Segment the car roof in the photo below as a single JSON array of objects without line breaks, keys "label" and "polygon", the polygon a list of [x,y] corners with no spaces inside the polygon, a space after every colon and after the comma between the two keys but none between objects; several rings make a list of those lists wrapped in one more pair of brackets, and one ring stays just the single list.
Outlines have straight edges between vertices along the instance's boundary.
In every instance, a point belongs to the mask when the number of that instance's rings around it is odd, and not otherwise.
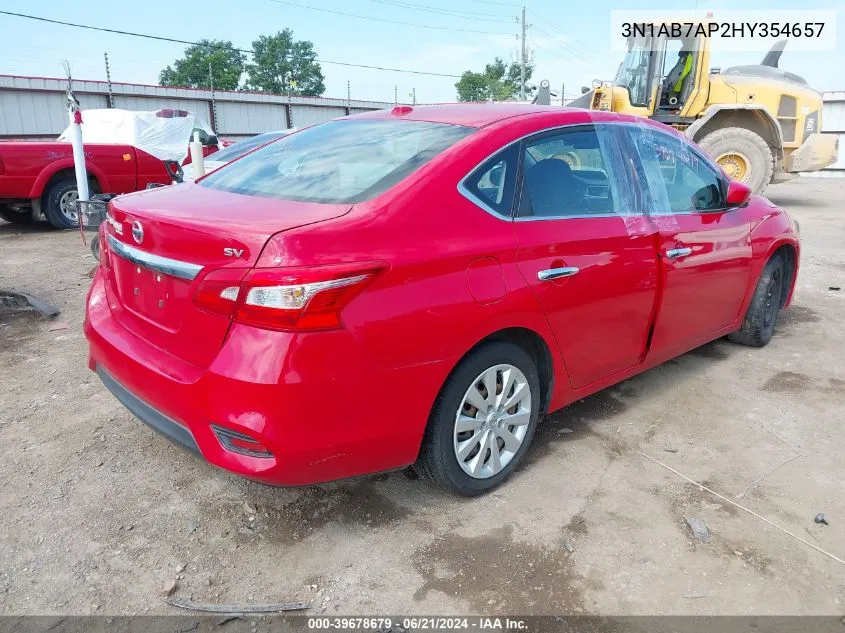
[{"label": "car roof", "polygon": [[584,113],[589,112],[590,121],[618,121],[642,124],[649,120],[638,117],[603,111],[553,106],[541,106],[528,103],[460,103],[425,105],[418,106],[398,105],[393,108],[357,114],[348,118],[393,119],[401,119],[458,125],[480,128],[514,117],[529,117],[544,118],[553,116],[557,118],[563,114],[570,114],[574,121],[583,118]]}]

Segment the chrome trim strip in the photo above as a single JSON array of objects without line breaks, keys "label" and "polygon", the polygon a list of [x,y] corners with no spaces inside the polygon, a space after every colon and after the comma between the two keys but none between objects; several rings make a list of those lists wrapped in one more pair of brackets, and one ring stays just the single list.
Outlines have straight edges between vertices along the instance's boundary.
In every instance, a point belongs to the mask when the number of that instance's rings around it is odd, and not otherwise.
[{"label": "chrome trim strip", "polygon": [[510,222],[516,219],[511,216],[506,216],[501,214],[490,207],[468,190],[468,189],[463,182],[476,171],[480,165],[474,168],[458,183],[458,192],[475,205],[498,219]]},{"label": "chrome trim strip", "polygon": [[202,271],[203,267],[199,265],[172,259],[146,252],[116,240],[113,236],[108,235],[108,248],[116,254],[133,263],[158,272],[186,280],[193,280]]},{"label": "chrome trim strip", "polygon": [[636,218],[645,217],[642,215],[624,216],[614,213],[599,213],[594,214],[566,215],[542,216],[525,216],[513,218],[515,222],[529,222],[547,220],[583,219],[604,218],[616,218],[623,219],[631,217]]}]

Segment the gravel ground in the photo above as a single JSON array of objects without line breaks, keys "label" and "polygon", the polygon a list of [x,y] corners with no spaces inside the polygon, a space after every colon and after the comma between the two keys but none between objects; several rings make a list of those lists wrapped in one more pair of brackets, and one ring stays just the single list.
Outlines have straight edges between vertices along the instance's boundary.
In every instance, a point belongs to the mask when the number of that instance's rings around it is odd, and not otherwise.
[{"label": "gravel ground", "polygon": [[[845,223],[841,180],[799,179],[770,189],[770,197],[790,210],[801,223],[804,251],[795,306],[782,314],[774,341],[760,351],[717,341],[556,413],[542,424],[526,463],[504,488],[476,500],[457,499],[399,472],[303,489],[273,489],[232,477],[168,443],[126,412],[87,369],[81,322],[91,260],[77,233],[0,224],[0,287],[23,289],[57,303],[64,312],[53,322],[29,313],[0,319],[0,568],[0,614],[168,614],[176,611],[162,601],[162,592],[176,584],[176,595],[203,601],[242,602],[312,601],[314,614],[482,613],[493,614],[840,614],[845,596],[845,566],[807,544],[845,559],[845,481],[842,426],[845,391],[845,293],[828,288],[845,285]],[[783,532],[647,459],[643,452],[790,532]],[[703,519],[713,536],[707,545],[695,540],[684,518]],[[812,522],[818,512],[827,514],[829,527]]]}]

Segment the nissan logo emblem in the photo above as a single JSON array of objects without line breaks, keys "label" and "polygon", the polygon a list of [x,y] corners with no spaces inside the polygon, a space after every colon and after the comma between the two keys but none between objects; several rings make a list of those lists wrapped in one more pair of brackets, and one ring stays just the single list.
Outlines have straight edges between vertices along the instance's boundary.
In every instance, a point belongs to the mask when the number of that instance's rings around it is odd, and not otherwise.
[{"label": "nissan logo emblem", "polygon": [[140,244],[143,242],[144,234],[143,227],[139,221],[134,221],[132,227],[132,236],[136,243]]}]

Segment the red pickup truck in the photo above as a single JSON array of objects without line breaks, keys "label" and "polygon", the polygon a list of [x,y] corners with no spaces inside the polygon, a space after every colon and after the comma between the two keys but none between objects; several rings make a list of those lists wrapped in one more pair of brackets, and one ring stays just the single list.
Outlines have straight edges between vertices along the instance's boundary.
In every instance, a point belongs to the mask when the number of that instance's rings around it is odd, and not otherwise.
[{"label": "red pickup truck", "polygon": [[[0,218],[17,224],[28,224],[40,219],[42,212],[50,224],[58,228],[71,228],[77,226],[76,201],[78,197],[71,144],[67,142],[9,142],[0,142]],[[151,183],[170,183],[171,179],[163,160],[133,144],[85,142],[84,148],[90,193],[126,193],[144,189]],[[107,126],[95,127],[96,117],[87,110],[83,115],[83,140],[86,134],[86,119],[90,120],[92,132],[99,133],[97,139],[110,138]],[[216,137],[197,126],[206,155],[218,149]],[[150,114],[158,119],[182,117],[181,110],[163,110],[155,113],[130,113],[129,118],[144,114]],[[176,146],[187,148],[189,133],[175,121],[174,131],[180,136]],[[115,127],[114,138],[125,138],[122,127]],[[161,144],[160,138],[156,137],[153,146],[155,152]]]}]

